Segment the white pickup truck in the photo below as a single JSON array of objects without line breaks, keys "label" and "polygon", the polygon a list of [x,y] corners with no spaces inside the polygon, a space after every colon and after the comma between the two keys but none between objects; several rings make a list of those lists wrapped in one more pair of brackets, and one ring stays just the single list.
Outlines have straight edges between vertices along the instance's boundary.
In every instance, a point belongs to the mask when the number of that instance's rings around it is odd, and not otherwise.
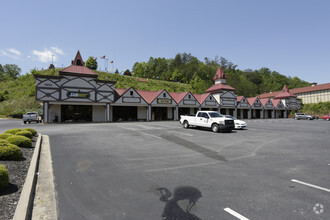
[{"label": "white pickup truck", "polygon": [[200,127],[211,128],[213,132],[223,131],[227,131],[230,132],[235,128],[234,121],[234,120],[227,118],[223,117],[219,112],[213,111],[199,111],[195,116],[191,116],[183,115],[180,116],[180,122],[183,126],[186,129],[190,127],[191,126]]},{"label": "white pickup truck", "polygon": [[27,113],[23,115],[23,122],[25,125],[27,121],[29,123],[32,122],[41,123],[42,121],[42,117],[36,112],[27,112]]}]

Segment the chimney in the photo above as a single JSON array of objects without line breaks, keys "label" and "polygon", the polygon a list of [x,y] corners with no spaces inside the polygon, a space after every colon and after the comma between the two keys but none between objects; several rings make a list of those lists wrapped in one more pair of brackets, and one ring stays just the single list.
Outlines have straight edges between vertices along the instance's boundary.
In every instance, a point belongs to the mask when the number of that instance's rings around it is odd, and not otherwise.
[{"label": "chimney", "polygon": [[318,83],[315,82],[311,83],[311,85],[312,87],[318,85],[316,84]]}]

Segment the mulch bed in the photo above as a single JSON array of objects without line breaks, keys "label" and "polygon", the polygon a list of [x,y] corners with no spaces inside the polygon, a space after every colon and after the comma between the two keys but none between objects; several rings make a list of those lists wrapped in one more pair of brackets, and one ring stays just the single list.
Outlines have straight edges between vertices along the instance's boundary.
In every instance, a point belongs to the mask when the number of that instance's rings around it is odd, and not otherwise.
[{"label": "mulch bed", "polygon": [[0,164],[4,165],[8,171],[9,177],[9,183],[8,187],[4,188],[5,189],[0,190],[0,220],[5,220],[12,219],[14,215],[20,196],[27,174],[32,156],[34,152],[34,148],[36,143],[36,138],[33,138],[33,148],[21,148],[23,155],[23,159],[19,161],[6,161],[0,160]]}]

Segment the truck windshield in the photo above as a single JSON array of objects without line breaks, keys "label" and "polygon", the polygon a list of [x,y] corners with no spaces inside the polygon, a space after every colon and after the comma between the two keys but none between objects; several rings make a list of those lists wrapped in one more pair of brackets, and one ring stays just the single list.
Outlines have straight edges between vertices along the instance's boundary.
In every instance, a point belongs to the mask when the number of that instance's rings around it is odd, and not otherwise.
[{"label": "truck windshield", "polygon": [[210,112],[209,114],[211,118],[222,117],[223,117],[220,113],[216,112]]}]

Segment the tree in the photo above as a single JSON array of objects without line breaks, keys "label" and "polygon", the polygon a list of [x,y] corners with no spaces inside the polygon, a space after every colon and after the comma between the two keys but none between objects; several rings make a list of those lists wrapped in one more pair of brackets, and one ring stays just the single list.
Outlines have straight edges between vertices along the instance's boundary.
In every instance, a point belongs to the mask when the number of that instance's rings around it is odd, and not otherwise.
[{"label": "tree", "polygon": [[124,75],[128,76],[132,76],[131,72],[127,69],[123,74]]},{"label": "tree", "polygon": [[119,74],[119,72],[117,68],[116,67],[115,74]]},{"label": "tree", "polygon": [[0,63],[0,81],[3,81],[13,79],[17,79],[20,75],[21,70],[17,65],[13,64],[5,64],[3,67]]},{"label": "tree", "polygon": [[89,68],[89,69],[96,70],[97,70],[98,66],[98,64],[95,58],[94,58],[90,56],[87,60],[85,64],[85,66]]}]

